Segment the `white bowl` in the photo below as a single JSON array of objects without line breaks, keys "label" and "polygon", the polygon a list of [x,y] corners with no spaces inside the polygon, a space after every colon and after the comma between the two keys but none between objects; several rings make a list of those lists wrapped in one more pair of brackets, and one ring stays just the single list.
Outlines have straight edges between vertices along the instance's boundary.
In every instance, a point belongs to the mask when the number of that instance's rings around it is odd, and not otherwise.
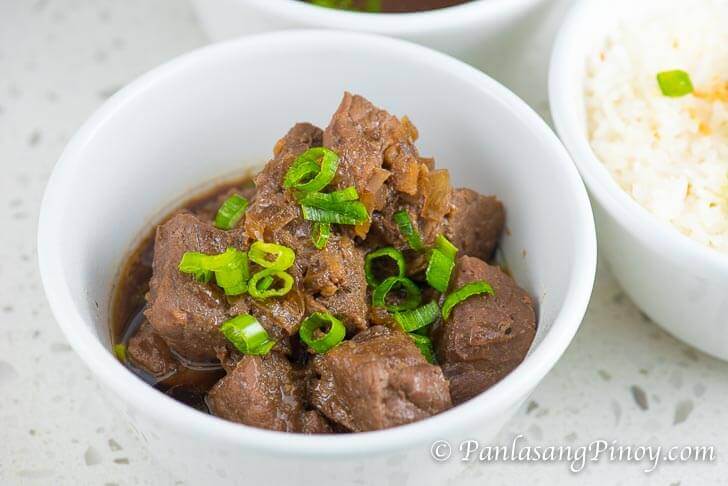
[{"label": "white bowl", "polygon": [[[582,320],[591,292],[595,272],[596,244],[592,217],[586,192],[564,148],[542,120],[516,96],[477,70],[444,55],[403,41],[367,35],[324,31],[292,31],[256,36],[199,49],[148,73],[112,97],[73,137],[53,172],[42,205],[38,240],[41,275],[52,310],[72,346],[100,380],[118,395],[118,404],[149,443],[150,451],[190,484],[203,484],[211,473],[215,483],[245,478],[245,482],[264,484],[345,484],[359,479],[364,484],[382,484],[393,478],[409,477],[409,484],[426,484],[461,473],[463,465],[454,459],[445,466],[430,460],[429,446],[435,439],[460,440],[472,436],[488,442],[560,357]],[[410,425],[371,433],[313,436],[273,432],[240,425],[200,413],[169,398],[142,382],[115,360],[109,350],[109,303],[120,266],[130,249],[166,209],[207,181],[257,166],[269,158],[275,141],[296,121],[308,120],[325,126],[345,90],[360,93],[394,113],[411,117],[421,132],[420,152],[435,156],[441,167],[449,168],[455,183],[498,195],[506,203],[508,233],[501,244],[514,276],[538,301],[538,333],[528,357],[514,372],[482,395],[450,411]]]},{"label": "white bowl", "polygon": [[527,13],[545,0],[476,0],[456,6],[430,11],[394,14],[351,12],[320,7],[297,0],[191,0],[206,32],[214,40],[222,40],[253,33],[294,28],[314,28],[337,29],[380,34],[412,41],[445,52],[482,67],[487,67],[496,60],[491,58],[500,51],[502,37]]},{"label": "white bowl", "polygon": [[606,258],[615,276],[631,299],[651,318],[671,334],[705,352],[722,359],[728,358],[728,257],[688,238],[668,224],[661,222],[623,191],[591,149],[588,139],[584,98],[584,83],[587,57],[594,47],[600,45],[609,31],[626,15],[640,15],[642,9],[649,8],[649,2],[588,0],[580,2],[572,9],[561,28],[553,50],[549,81],[549,91],[551,111],[559,135],[574,159],[591,195],[598,231],[601,254]]}]

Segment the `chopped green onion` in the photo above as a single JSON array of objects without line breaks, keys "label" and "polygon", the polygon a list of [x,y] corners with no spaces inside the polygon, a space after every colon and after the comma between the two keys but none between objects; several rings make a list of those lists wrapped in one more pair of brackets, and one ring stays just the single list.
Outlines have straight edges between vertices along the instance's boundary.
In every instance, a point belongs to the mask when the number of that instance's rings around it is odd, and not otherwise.
[{"label": "chopped green onion", "polygon": [[694,89],[690,77],[688,73],[682,70],[673,70],[671,71],[665,71],[657,74],[657,81],[663,95],[669,97],[681,97],[686,95],[692,93]]},{"label": "chopped green onion", "polygon": [[454,260],[448,257],[438,249],[433,249],[430,258],[426,272],[426,280],[431,287],[442,293],[446,291],[448,286],[451,274],[455,266]]},{"label": "chopped green onion", "polygon": [[[303,342],[317,353],[325,353],[343,340],[346,334],[346,329],[342,322],[327,312],[315,312],[303,321],[299,330],[299,335]],[[329,330],[322,336],[317,338],[314,334],[318,330],[322,330],[328,326]]]},{"label": "chopped green onion", "polygon": [[472,296],[482,294],[486,294],[495,295],[494,291],[490,284],[484,281],[475,281],[464,285],[447,296],[442,307],[442,314],[444,319],[448,319],[453,308],[460,303]]},{"label": "chopped green onion", "polygon": [[437,363],[436,362],[435,356],[431,339],[429,337],[420,335],[418,334],[410,333],[409,336],[429,363],[433,364]]},{"label": "chopped green onion", "polygon": [[319,222],[357,225],[367,220],[369,216],[365,206],[358,199],[358,193],[354,187],[349,187],[342,190],[336,191],[329,193],[321,193],[317,192],[300,194],[298,200],[302,207],[303,214],[305,219]]},{"label": "chopped green onion", "polygon": [[325,248],[331,233],[331,223],[323,223],[315,222],[312,226],[312,233],[311,237],[314,245],[318,250]]},{"label": "chopped green onion", "polygon": [[385,247],[369,253],[365,256],[365,274],[367,282],[372,288],[376,287],[382,282],[378,282],[374,274],[372,266],[374,260],[384,257],[387,257],[395,261],[398,268],[398,277],[403,277],[405,274],[405,259],[402,253],[398,250],[392,247]]},{"label": "chopped green onion", "polygon": [[[372,293],[372,305],[375,307],[383,307],[390,311],[399,311],[415,309],[421,303],[421,291],[413,281],[406,277],[395,276],[387,278],[374,289]],[[406,296],[401,302],[394,304],[387,303],[387,295],[394,289],[402,289],[406,292]]]},{"label": "chopped green onion", "polygon": [[317,222],[326,223],[334,223],[338,224],[355,225],[359,224],[367,220],[369,216],[365,206],[358,200],[353,202],[344,202],[335,210],[324,209],[303,205],[302,210],[304,219]]},{"label": "chopped green onion", "polygon": [[267,332],[256,318],[249,314],[241,314],[225,322],[220,326],[220,330],[223,334],[241,353],[249,355],[266,355],[275,346],[275,341],[271,340]]},{"label": "chopped green onion", "polygon": [[217,285],[223,288],[226,295],[231,296],[239,295],[247,291],[247,285],[250,275],[248,265],[248,255],[244,252],[235,249],[236,255],[236,259],[220,270],[215,270],[215,277]]},{"label": "chopped green onion", "polygon": [[459,251],[457,247],[450,242],[446,237],[439,233],[435,241],[435,247],[447,256],[453,259],[455,259],[457,252]]},{"label": "chopped green onion", "polygon": [[[248,254],[250,260],[265,268],[276,270],[285,270],[292,266],[295,260],[295,254],[293,250],[285,246],[272,243],[267,243],[260,241],[256,241],[250,246]],[[265,256],[272,255],[275,257],[272,261]]]},{"label": "chopped green onion", "polygon": [[123,363],[126,363],[127,359],[127,347],[125,344],[121,343],[113,346],[113,350],[114,354],[119,361]]},{"label": "chopped green onion", "polygon": [[245,292],[247,288],[247,281],[249,277],[247,254],[234,248],[228,248],[224,253],[217,255],[207,255],[196,252],[186,252],[183,256],[179,265],[179,270],[184,273],[192,273],[197,280],[203,283],[208,283],[213,272],[214,272],[217,284],[225,290],[226,295],[238,295]]},{"label": "chopped green onion", "polygon": [[315,147],[307,150],[297,157],[287,172],[284,181],[284,187],[291,188],[306,192],[312,192],[319,191],[326,187],[334,178],[338,165],[339,157],[335,152],[323,147]]},{"label": "chopped green onion", "polygon": [[441,234],[436,237],[436,247],[432,250],[426,273],[426,280],[430,286],[442,293],[447,290],[452,272],[455,266],[455,259],[458,249],[448,240]]},{"label": "chopped green onion", "polygon": [[335,191],[328,193],[315,192],[309,193],[299,193],[297,196],[298,201],[302,204],[323,209],[330,209],[334,210],[338,209],[339,205],[338,203],[350,201],[355,201],[359,199],[358,193],[355,187],[351,186],[344,189]]},{"label": "chopped green onion", "polygon": [[218,228],[225,230],[233,229],[238,223],[244,214],[248,204],[248,200],[238,194],[234,194],[225,201],[219,209],[216,215],[214,224]]},{"label": "chopped green onion", "polygon": [[393,217],[399,227],[400,231],[405,238],[412,250],[420,251],[425,248],[420,235],[415,228],[411,220],[409,214],[403,210],[395,213]]},{"label": "chopped green onion", "polygon": [[[277,269],[269,268],[256,273],[252,276],[248,282],[248,291],[251,296],[257,299],[263,299],[271,297],[278,297],[286,295],[293,288],[294,280],[292,276],[285,272]],[[272,282],[269,282],[268,277],[274,278],[278,278],[282,284],[280,288],[271,288]]]},{"label": "chopped green onion", "polygon": [[440,314],[440,310],[436,301],[431,301],[431,302],[412,310],[400,312],[395,312],[393,315],[394,318],[406,332],[414,332],[431,324],[436,321]]},{"label": "chopped green onion", "polygon": [[230,269],[238,265],[243,258],[248,259],[244,256],[245,253],[235,248],[229,247],[223,253],[216,255],[206,255],[203,264],[204,268],[216,272],[222,270]]},{"label": "chopped green onion", "polygon": [[206,269],[205,266],[207,255],[197,252],[185,252],[183,255],[178,268],[183,273],[191,274],[194,276],[195,280],[201,283],[208,283],[211,279],[212,275],[212,271]]}]

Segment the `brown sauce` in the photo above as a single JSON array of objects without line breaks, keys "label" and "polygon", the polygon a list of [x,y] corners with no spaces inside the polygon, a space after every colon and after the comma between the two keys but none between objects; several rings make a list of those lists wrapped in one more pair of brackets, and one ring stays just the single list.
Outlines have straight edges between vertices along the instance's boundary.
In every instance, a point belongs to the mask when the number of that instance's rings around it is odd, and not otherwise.
[{"label": "brown sauce", "polygon": [[440,9],[470,2],[471,0],[329,0],[325,1],[317,0],[303,0],[309,3],[345,10],[352,10],[366,12],[393,13],[409,13]]}]

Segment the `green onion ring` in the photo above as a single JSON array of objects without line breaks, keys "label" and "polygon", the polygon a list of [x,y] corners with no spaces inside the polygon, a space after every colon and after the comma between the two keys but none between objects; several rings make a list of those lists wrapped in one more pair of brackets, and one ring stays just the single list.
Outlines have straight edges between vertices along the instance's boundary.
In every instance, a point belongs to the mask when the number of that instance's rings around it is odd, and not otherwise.
[{"label": "green onion ring", "polygon": [[[421,303],[421,291],[413,281],[406,277],[390,277],[386,279],[375,288],[372,293],[372,305],[375,307],[383,307],[390,311],[399,311],[415,309]],[[407,295],[401,303],[395,304],[387,304],[386,297],[396,286],[400,286],[405,290]]]},{"label": "green onion ring", "polygon": [[367,254],[365,258],[365,274],[367,283],[373,288],[377,287],[381,282],[377,281],[373,273],[372,265],[374,260],[384,257],[387,257],[395,261],[398,268],[398,277],[401,277],[405,275],[405,259],[403,254],[398,250],[392,247],[383,247]]},{"label": "green onion ring", "polygon": [[[346,329],[342,322],[327,312],[315,312],[305,319],[302,323],[299,330],[299,335],[302,341],[317,353],[323,354],[341,342],[344,338],[346,334]],[[316,330],[325,328],[328,324],[329,330],[321,337],[315,339],[314,334]]]},{"label": "green onion ring", "polygon": [[431,301],[429,303],[412,310],[393,313],[393,317],[406,332],[413,332],[423,328],[435,322],[440,315],[440,310],[436,301]]},{"label": "green onion ring", "polygon": [[470,297],[476,295],[485,294],[496,295],[491,285],[485,281],[475,281],[464,285],[447,296],[442,307],[442,313],[444,320],[448,319],[453,308],[457,305]]},{"label": "green onion ring", "polygon": [[[271,297],[280,297],[285,295],[292,289],[294,282],[293,277],[287,273],[283,271],[270,268],[258,272],[252,276],[248,282],[248,293],[254,298],[259,299],[263,299]],[[279,288],[270,288],[271,283],[268,283],[267,277],[275,277],[282,281],[282,286]],[[265,289],[261,288],[266,284],[269,286]]]},{"label": "green onion ring", "polygon": [[249,314],[241,314],[225,322],[220,326],[220,330],[223,334],[241,353],[249,355],[266,355],[275,346],[275,341],[271,340],[267,332],[256,318]]},{"label": "green onion ring", "polygon": [[216,215],[214,224],[217,228],[225,230],[233,229],[238,223],[243,216],[248,205],[248,200],[237,194],[233,194],[220,207]]},{"label": "green onion ring", "polygon": [[315,147],[307,150],[297,157],[287,172],[284,181],[284,187],[294,189],[305,192],[312,192],[319,191],[326,187],[334,178],[338,165],[339,157],[335,152],[323,147]]},{"label": "green onion ring", "polygon": [[395,213],[393,217],[399,227],[400,231],[408,243],[411,249],[419,252],[425,248],[419,233],[415,228],[409,215],[406,211],[402,210]]},{"label": "green onion ring", "polygon": [[[285,270],[292,266],[295,260],[295,252],[291,249],[285,246],[273,243],[267,243],[260,241],[255,241],[249,249],[248,256],[250,260],[265,268],[276,270]],[[266,255],[273,255],[276,257],[272,261],[266,258]]]}]

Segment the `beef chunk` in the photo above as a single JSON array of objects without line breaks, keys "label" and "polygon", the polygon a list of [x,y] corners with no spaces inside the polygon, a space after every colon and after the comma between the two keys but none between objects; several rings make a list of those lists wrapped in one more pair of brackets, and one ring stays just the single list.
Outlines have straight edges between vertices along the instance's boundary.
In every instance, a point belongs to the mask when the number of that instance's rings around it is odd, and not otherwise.
[{"label": "beef chunk", "polygon": [[312,296],[309,300],[309,310],[313,312],[325,309],[340,318],[350,332],[355,332],[365,329],[367,325],[366,316],[368,312],[367,299],[367,287],[364,269],[364,252],[356,246],[351,238],[343,235],[338,235],[330,239],[325,249],[310,254],[303,283],[308,295]]},{"label": "beef chunk", "polygon": [[338,190],[355,185],[361,197],[365,198],[370,192],[370,180],[381,170],[385,150],[396,141],[401,130],[399,120],[383,110],[377,108],[361,96],[345,93],[341,103],[324,133],[323,145],[340,155],[338,170],[333,183]]},{"label": "beef chunk", "polygon": [[453,403],[458,405],[490,387],[510,372],[524,359],[534,337],[536,328],[534,308],[530,296],[507,275],[497,267],[489,265],[477,258],[465,256],[458,258],[451,286],[453,290],[473,281],[484,280],[490,283],[496,295],[474,296],[457,305],[453,310],[450,317],[435,334],[436,352],[443,371],[450,383],[450,390]]},{"label": "beef chunk", "polygon": [[204,393],[224,375],[223,371],[214,367],[207,369],[194,369],[184,366],[172,353],[167,344],[153,329],[149,322],[145,320],[129,340],[127,352],[130,365],[145,372],[154,383],[162,389],[173,388],[189,392]]},{"label": "beef chunk", "polygon": [[372,238],[376,245],[392,245],[402,249],[407,247],[407,243],[402,237],[398,228],[393,222],[393,214],[400,210],[407,210],[428,245],[432,242],[443,224],[443,219],[449,208],[448,204],[450,189],[448,171],[431,171],[432,161],[420,157],[414,144],[418,136],[416,129],[406,117],[401,120],[378,108],[361,96],[346,93],[324,134],[324,145],[340,155],[339,168],[333,185],[339,189],[353,185],[357,188],[361,199],[372,216],[371,226],[366,224],[356,227],[356,234],[363,238],[372,230]]},{"label": "beef chunk", "polygon": [[223,293],[214,283],[200,284],[191,276],[180,272],[177,267],[185,251],[194,251],[210,254],[222,253],[229,247],[242,248],[245,238],[240,230],[223,231],[189,213],[184,212],[177,214],[157,228],[153,269],[153,276],[150,282],[150,291],[147,297],[148,307],[145,314],[157,334],[163,338],[171,348],[186,359],[197,362],[212,361],[216,359],[216,347],[224,347],[228,343],[218,329],[221,324],[230,318],[227,302]]},{"label": "beef chunk", "polygon": [[296,157],[311,147],[321,146],[322,132],[319,128],[307,123],[299,123],[294,126],[282,139],[278,141],[274,149],[274,157],[255,178],[256,195],[246,212],[245,230],[250,239],[272,242],[279,236],[278,232],[292,221],[296,220],[301,221],[300,209],[292,194],[283,187],[283,183],[286,173]]},{"label": "beef chunk", "polygon": [[257,194],[246,215],[246,231],[249,237],[285,245],[293,249],[296,254],[296,263],[289,271],[296,281],[296,289],[291,292],[296,305],[288,305],[285,313],[271,312],[263,314],[270,318],[284,319],[278,324],[293,333],[297,330],[304,313],[298,304],[305,301],[305,313],[326,310],[340,317],[352,332],[366,328],[366,287],[363,251],[355,246],[353,240],[336,229],[327,246],[322,250],[316,249],[311,240],[312,224],[302,218],[299,205],[292,193],[282,188],[286,172],[297,156],[312,146],[321,146],[322,131],[310,124],[297,124],[276,146],[274,157],[256,178]]},{"label": "beef chunk", "polygon": [[451,404],[448,385],[439,367],[429,364],[406,334],[380,326],[374,326],[337,346],[325,354],[316,356],[313,369],[320,377],[314,384],[311,391],[311,402],[332,421],[352,431],[368,431],[382,429],[408,423],[428,417],[449,408]]},{"label": "beef chunk", "polygon": [[300,426],[300,432],[310,434],[318,434],[333,433],[334,431],[330,423],[321,413],[316,410],[310,410],[305,412],[301,415]]},{"label": "beef chunk", "polygon": [[210,390],[207,401],[211,413],[225,419],[252,426],[280,431],[314,433],[326,433],[331,431],[327,421],[315,411],[304,411],[304,386],[289,362],[283,355],[274,352],[262,357],[249,355],[244,356],[233,370]]},{"label": "beef chunk", "polygon": [[504,227],[505,215],[502,203],[494,197],[483,196],[474,191],[464,188],[453,190],[451,201],[451,210],[447,217],[446,236],[458,247],[462,254],[479,258],[487,262],[492,256]]},{"label": "beef chunk", "polygon": [[175,359],[165,341],[158,335],[154,331],[148,321],[144,321],[140,327],[129,340],[127,348],[128,359],[133,366],[140,368],[156,379],[161,379],[175,373],[179,366],[179,362]]}]

